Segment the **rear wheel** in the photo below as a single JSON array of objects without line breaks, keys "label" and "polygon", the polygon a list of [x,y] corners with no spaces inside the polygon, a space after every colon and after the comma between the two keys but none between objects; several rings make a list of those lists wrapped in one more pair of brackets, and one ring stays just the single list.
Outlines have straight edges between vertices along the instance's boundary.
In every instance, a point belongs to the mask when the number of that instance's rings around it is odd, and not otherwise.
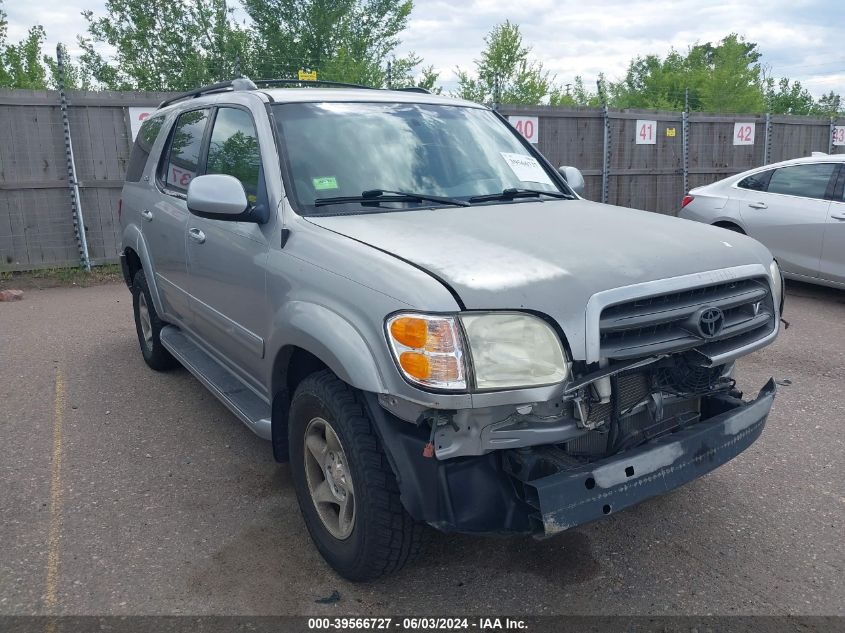
[{"label": "rear wheel", "polygon": [[292,479],[307,528],[319,552],[341,576],[354,581],[371,580],[399,569],[419,553],[426,526],[415,522],[407,513],[401,503],[397,483],[359,393],[326,370],[307,376],[297,388],[291,404],[289,423],[289,441]]},{"label": "rear wheel", "polygon": [[178,365],[178,362],[162,344],[160,340],[161,329],[166,325],[157,315],[143,270],[139,270],[135,274],[132,287],[134,316],[139,343],[143,357],[148,366],[155,370],[160,371],[170,369]]}]

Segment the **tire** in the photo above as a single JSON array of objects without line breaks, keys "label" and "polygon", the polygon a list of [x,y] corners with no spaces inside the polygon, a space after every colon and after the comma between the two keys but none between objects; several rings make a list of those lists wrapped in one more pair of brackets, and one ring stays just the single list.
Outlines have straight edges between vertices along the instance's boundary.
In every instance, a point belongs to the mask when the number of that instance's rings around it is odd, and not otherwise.
[{"label": "tire", "polygon": [[144,360],[149,367],[157,371],[164,371],[178,366],[178,362],[162,344],[160,340],[161,329],[166,325],[157,315],[143,270],[138,270],[134,276],[132,287],[134,317],[139,343]]},{"label": "tire", "polygon": [[[321,555],[342,577],[353,581],[368,581],[398,570],[418,555],[428,528],[410,517],[402,505],[396,480],[359,393],[325,369],[306,377],[297,388],[291,403],[289,422],[289,442],[291,473],[298,501],[309,533]],[[323,437],[326,451],[314,452],[313,448]],[[346,502],[346,521],[341,521],[342,499]],[[317,502],[315,498],[328,498],[329,493],[335,496],[330,502]],[[339,461],[342,477],[332,476]],[[336,443],[330,438],[329,431],[334,432]],[[336,514],[338,525],[332,520]],[[349,511],[349,498],[353,507]]]}]

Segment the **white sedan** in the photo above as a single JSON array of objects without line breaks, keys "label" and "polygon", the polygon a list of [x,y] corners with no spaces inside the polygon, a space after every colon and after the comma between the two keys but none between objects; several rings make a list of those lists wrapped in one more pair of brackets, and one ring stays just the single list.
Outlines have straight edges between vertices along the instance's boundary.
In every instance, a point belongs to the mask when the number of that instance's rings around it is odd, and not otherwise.
[{"label": "white sedan", "polygon": [[845,155],[830,155],[815,153],[810,157],[791,160],[754,169],[690,191],[683,199],[679,217],[714,225],[749,235],[766,245],[776,257],[785,277],[813,283],[845,288],[845,198],[842,193],[845,182]]}]

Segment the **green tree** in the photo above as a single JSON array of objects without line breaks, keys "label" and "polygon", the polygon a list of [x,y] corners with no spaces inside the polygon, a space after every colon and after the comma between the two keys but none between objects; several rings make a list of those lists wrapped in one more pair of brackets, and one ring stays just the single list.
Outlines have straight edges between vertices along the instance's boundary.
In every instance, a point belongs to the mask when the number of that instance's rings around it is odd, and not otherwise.
[{"label": "green tree", "polygon": [[519,25],[507,21],[496,26],[484,39],[486,47],[482,52],[480,59],[475,61],[476,71],[474,78],[468,71],[457,69],[458,85],[455,96],[472,101],[491,104],[498,99],[498,103],[534,105],[542,103],[555,89],[554,78],[549,72],[544,70],[542,64],[530,59],[531,47],[524,45]]},{"label": "green tree", "polygon": [[243,0],[244,7],[251,18],[253,32],[246,65],[255,77],[295,77],[300,69],[317,70],[319,79],[350,82],[381,87],[387,84],[387,60],[391,59],[394,86],[407,81],[412,69],[422,61],[412,53],[398,59],[393,54],[400,43],[399,34],[407,25],[412,7],[412,0]]},{"label": "green tree", "polygon": [[18,43],[7,43],[8,25],[6,13],[2,8],[2,0],[0,0],[0,87],[14,88],[43,89],[47,87],[47,75],[41,59],[41,51],[46,35],[42,26],[36,25],[30,28],[26,36]]},{"label": "green tree", "polygon": [[678,110],[684,107],[686,89],[689,89],[690,110],[717,112],[763,112],[766,105],[762,88],[762,71],[759,61],[761,56],[756,43],[746,41],[736,34],[730,34],[717,43],[697,44],[689,49],[686,56],[672,49],[662,60],[657,54],[632,59],[625,77],[609,86],[611,106],[622,108],[652,108]]},{"label": "green tree", "polygon": [[[602,106],[602,102],[598,91],[593,92],[587,89],[581,76],[576,76],[572,85],[571,90],[566,90],[559,88],[554,88],[549,97],[549,104],[553,106],[576,107],[584,107],[597,108]],[[600,74],[599,81],[604,87],[606,83],[603,74]]]},{"label": "green tree", "polygon": [[[106,0],[105,15],[97,16],[91,11],[82,12],[88,23],[88,37],[78,38],[83,51],[81,60],[87,73],[108,89],[183,90],[233,77],[236,57],[249,38],[246,32],[233,21],[225,0]],[[115,48],[114,59],[106,60],[95,48],[100,43]]]},{"label": "green tree", "polygon": [[768,111],[775,114],[807,115],[814,114],[816,110],[815,100],[807,90],[803,88],[799,81],[790,82],[789,78],[782,78],[776,83],[772,77],[765,79],[764,86],[764,94]]}]

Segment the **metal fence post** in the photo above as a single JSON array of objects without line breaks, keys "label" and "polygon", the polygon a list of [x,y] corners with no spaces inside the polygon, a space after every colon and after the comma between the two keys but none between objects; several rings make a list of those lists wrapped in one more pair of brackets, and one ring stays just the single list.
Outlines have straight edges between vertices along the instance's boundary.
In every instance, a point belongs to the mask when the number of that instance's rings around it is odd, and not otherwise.
[{"label": "metal fence post", "polygon": [[603,147],[602,170],[602,180],[601,203],[607,203],[609,198],[609,182],[610,150],[611,134],[608,108],[604,92],[602,88],[601,81],[597,80],[597,85],[598,93],[602,103],[603,131]]},{"label": "metal fence post", "polygon": [[62,44],[57,44],[58,89],[60,98],[60,107],[63,123],[69,190],[73,215],[74,230],[80,256],[80,262],[86,271],[90,271],[91,265],[89,254],[78,181],[77,177],[70,130],[65,89],[65,73]]},{"label": "metal fence post", "polygon": [[685,196],[689,191],[689,91],[687,87],[685,90],[685,101],[684,110],[682,114],[682,149],[683,189]]},{"label": "metal fence post", "polygon": [[829,127],[828,154],[833,154],[834,148],[834,132],[836,121],[836,117],[832,116],[830,118]]},{"label": "metal fence post", "polygon": [[771,163],[772,128],[771,113],[767,112],[765,116],[765,132],[764,155],[764,165]]}]

